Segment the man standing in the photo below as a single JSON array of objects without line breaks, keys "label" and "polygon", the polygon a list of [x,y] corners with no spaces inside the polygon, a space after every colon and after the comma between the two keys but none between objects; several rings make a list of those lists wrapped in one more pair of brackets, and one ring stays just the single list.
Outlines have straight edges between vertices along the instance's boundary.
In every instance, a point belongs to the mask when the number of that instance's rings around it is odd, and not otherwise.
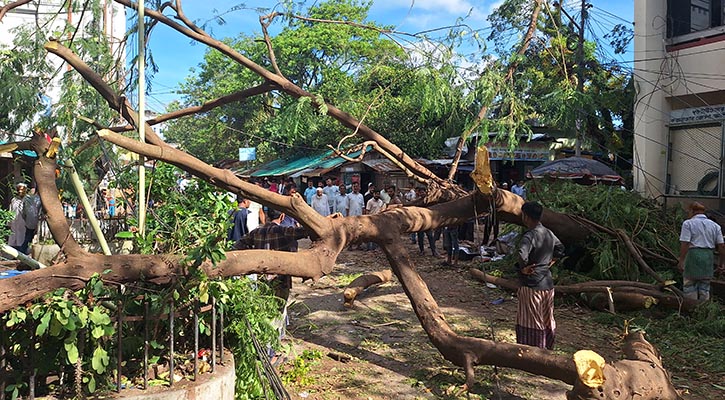
[{"label": "man standing", "polygon": [[304,192],[304,196],[308,205],[311,205],[313,196],[316,194],[316,189],[314,186],[312,179],[308,179],[307,183],[307,187]]},{"label": "man standing", "polygon": [[328,178],[326,181],[326,186],[322,189],[327,198],[329,210],[328,215],[333,213],[334,208],[334,204],[336,196],[340,193],[339,187],[337,185],[333,185],[332,179]]},{"label": "man standing", "polygon": [[363,210],[365,206],[364,196],[360,192],[360,186],[359,182],[355,182],[352,186],[352,193],[347,196],[346,211],[345,216],[359,216],[363,214]]},{"label": "man standing", "polygon": [[[306,228],[300,227],[284,227],[279,224],[285,219],[285,214],[274,209],[269,209],[268,214],[269,222],[250,232],[242,240],[242,248],[262,249],[293,252],[297,252],[297,240],[307,236]],[[279,330],[280,340],[284,335],[285,328],[288,323],[287,314],[288,299],[292,284],[291,276],[287,275],[279,275],[267,278],[276,296],[284,301],[280,317],[271,322]]]},{"label": "man standing", "polygon": [[[365,214],[368,215],[373,215],[378,214],[384,210],[385,205],[380,197],[380,192],[374,192],[373,197],[366,203]],[[375,250],[378,246],[373,242],[368,242],[367,246],[367,250]]]},{"label": "man standing", "polygon": [[340,185],[339,188],[339,193],[335,197],[333,207],[333,213],[339,213],[344,216],[348,216],[347,211],[347,198],[346,189],[344,185]]},{"label": "man standing", "polygon": [[330,209],[329,202],[327,197],[324,193],[323,188],[318,187],[315,196],[313,196],[311,207],[322,216],[326,216],[330,215]]},{"label": "man standing", "polygon": [[365,204],[367,204],[368,201],[373,198],[373,195],[375,191],[375,187],[374,183],[370,182],[369,184],[368,182],[368,190],[363,194]]},{"label": "man standing", "polygon": [[231,215],[231,219],[232,225],[229,230],[227,239],[235,243],[249,232],[247,227],[250,201],[245,198],[240,198],[238,204],[237,210],[233,211]]},{"label": "man standing", "polygon": [[28,194],[23,199],[23,208],[22,215],[25,225],[25,230],[24,241],[20,250],[22,253],[29,254],[28,249],[33,240],[38,226],[41,207],[41,198],[36,194],[36,190],[33,186]]},{"label": "man standing", "polygon": [[523,180],[518,180],[517,183],[512,186],[511,191],[513,193],[520,196],[521,197],[525,200],[526,200],[526,193],[525,184]]},{"label": "man standing", "polygon": [[26,225],[22,215],[23,209],[23,199],[26,195],[27,187],[25,183],[20,182],[16,184],[16,195],[11,200],[9,208],[9,211],[15,213],[15,217],[10,223],[11,236],[8,239],[7,244],[19,251],[22,252],[22,248],[25,238]]},{"label": "man standing", "polygon": [[396,187],[395,185],[391,185],[387,187],[385,191],[388,196],[389,200],[386,204],[389,206],[392,205],[397,207],[398,206],[402,205],[402,202],[396,192]]},{"label": "man standing", "polygon": [[[249,200],[247,207],[248,211],[247,216],[247,232],[251,232],[258,227],[266,223],[266,216],[264,212],[263,206],[259,203]],[[263,185],[258,181],[252,182],[259,187],[263,187]]]},{"label": "man standing", "polygon": [[710,297],[710,282],[714,275],[713,265],[714,261],[713,250],[717,247],[719,255],[719,267],[723,268],[725,264],[725,246],[723,239],[722,230],[719,224],[707,218],[704,213],[706,208],[699,202],[693,202],[689,208],[689,219],[683,222],[680,237],[680,251],[678,267],[683,273],[683,291],[685,297],[701,301],[707,301]]},{"label": "man standing", "polygon": [[521,285],[517,292],[518,302],[518,310],[516,320],[516,333],[517,343],[543,348],[552,349],[554,344],[556,324],[554,318],[554,287],[550,267],[558,257],[563,255],[564,247],[557,237],[539,222],[544,208],[537,202],[527,202],[521,207],[523,223],[529,230],[523,235],[518,253],[519,258],[517,266]]}]

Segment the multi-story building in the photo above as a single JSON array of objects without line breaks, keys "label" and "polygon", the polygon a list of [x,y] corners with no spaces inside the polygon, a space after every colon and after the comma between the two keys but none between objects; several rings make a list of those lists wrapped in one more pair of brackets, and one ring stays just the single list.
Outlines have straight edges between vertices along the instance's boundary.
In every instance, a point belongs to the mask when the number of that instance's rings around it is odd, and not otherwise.
[{"label": "multi-story building", "polygon": [[634,185],[636,190],[649,197],[675,201],[680,201],[698,198],[712,208],[725,208],[725,176],[723,172],[725,101],[725,0],[635,0],[634,74],[637,92],[635,111]]}]

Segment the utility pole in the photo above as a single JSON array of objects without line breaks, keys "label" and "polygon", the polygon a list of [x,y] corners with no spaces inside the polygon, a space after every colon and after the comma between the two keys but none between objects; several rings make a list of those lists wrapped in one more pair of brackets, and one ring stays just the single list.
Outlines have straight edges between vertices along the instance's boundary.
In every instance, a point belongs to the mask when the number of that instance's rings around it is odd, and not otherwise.
[{"label": "utility pole", "polygon": [[[584,80],[584,43],[585,23],[587,12],[587,7],[586,0],[582,0],[581,5],[581,17],[579,27],[579,41],[577,49],[577,93],[581,96],[583,92]],[[581,157],[581,148],[586,127],[583,106],[580,102],[576,124],[577,134],[576,132],[575,149],[575,157]]]}]

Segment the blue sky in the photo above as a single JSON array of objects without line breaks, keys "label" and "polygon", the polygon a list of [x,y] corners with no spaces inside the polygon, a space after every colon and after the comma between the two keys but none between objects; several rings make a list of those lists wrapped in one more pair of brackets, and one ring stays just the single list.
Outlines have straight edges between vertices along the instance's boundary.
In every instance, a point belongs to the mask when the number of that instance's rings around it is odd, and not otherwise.
[{"label": "blue sky", "polygon": [[[375,0],[371,9],[369,19],[381,24],[396,26],[396,30],[407,32],[416,32],[454,24],[458,18],[468,16],[466,23],[475,28],[487,27],[486,17],[500,4],[502,0]],[[159,69],[152,82],[152,88],[147,100],[147,108],[161,112],[169,102],[179,97],[174,91],[178,86],[190,73],[190,69],[202,62],[206,46],[199,44],[191,44],[189,39],[159,23],[148,44]],[[277,2],[273,0],[249,0],[244,3],[248,9],[243,9],[223,14],[225,23],[221,25],[211,21],[214,15],[220,14],[239,4],[240,0],[209,0],[205,1],[191,0],[183,3],[185,13],[189,18],[202,23],[208,21],[207,29],[215,38],[232,37],[242,33],[252,34],[260,31],[258,17],[259,13],[252,9],[258,7],[269,8],[274,6]],[[604,32],[615,24],[633,20],[633,0],[588,0],[591,5],[587,39],[603,38]],[[632,49],[627,54],[614,56],[608,47],[601,50],[608,57],[623,63],[632,60]],[[574,17],[580,4],[578,0],[563,0],[565,7]]]}]

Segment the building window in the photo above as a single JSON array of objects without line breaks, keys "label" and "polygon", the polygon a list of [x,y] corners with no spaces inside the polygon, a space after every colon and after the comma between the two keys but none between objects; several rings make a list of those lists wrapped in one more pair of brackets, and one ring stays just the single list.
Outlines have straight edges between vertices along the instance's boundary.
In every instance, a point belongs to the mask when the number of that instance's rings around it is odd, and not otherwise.
[{"label": "building window", "polygon": [[[700,32],[705,33],[710,30],[717,28],[722,28],[725,23],[725,0],[667,0],[667,34],[668,38],[673,38],[681,36],[689,35]],[[694,35],[698,37],[706,36],[708,35]]]}]

